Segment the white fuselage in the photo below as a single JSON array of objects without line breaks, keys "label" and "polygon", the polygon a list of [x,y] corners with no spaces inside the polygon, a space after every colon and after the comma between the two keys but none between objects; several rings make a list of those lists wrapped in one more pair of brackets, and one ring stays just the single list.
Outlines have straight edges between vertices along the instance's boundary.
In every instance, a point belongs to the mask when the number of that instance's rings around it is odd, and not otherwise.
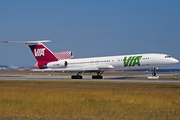
[{"label": "white fuselage", "polygon": [[179,62],[178,60],[166,54],[150,53],[148,54],[141,54],[125,55],[115,56],[99,57],[85,58],[73,59],[61,60],[53,62],[51,62],[47,64],[47,69],[45,70],[49,70],[48,69],[52,71],[54,70],[57,71],[100,71],[119,70],[127,70],[140,69],[155,68],[159,68],[169,66],[175,64]]}]

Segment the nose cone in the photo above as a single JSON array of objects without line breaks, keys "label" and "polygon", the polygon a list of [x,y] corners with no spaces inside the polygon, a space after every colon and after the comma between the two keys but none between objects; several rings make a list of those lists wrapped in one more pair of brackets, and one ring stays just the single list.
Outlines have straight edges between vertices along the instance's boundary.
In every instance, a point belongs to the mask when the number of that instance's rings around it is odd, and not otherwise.
[{"label": "nose cone", "polygon": [[179,60],[178,60],[174,58],[173,59],[173,63],[175,64],[179,63]]}]

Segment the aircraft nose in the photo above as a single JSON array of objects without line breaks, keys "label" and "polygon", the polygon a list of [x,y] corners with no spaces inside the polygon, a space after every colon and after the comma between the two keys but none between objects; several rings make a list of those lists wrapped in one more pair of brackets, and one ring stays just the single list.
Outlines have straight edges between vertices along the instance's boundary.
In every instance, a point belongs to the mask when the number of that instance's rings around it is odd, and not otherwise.
[{"label": "aircraft nose", "polygon": [[178,60],[174,58],[173,59],[173,63],[175,64],[179,63],[179,60]]}]

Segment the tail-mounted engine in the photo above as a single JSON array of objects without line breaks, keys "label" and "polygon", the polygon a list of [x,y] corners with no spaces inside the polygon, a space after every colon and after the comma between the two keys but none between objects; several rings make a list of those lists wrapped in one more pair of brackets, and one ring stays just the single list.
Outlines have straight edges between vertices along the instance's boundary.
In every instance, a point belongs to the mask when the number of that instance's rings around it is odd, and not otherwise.
[{"label": "tail-mounted engine", "polygon": [[47,68],[66,68],[68,66],[68,62],[66,61],[59,61],[55,62],[51,62],[47,64]]},{"label": "tail-mounted engine", "polygon": [[50,63],[46,62],[37,62],[34,66],[34,68],[42,69],[49,68],[66,68],[68,66],[68,62],[66,61],[57,61],[55,62],[48,62]]}]

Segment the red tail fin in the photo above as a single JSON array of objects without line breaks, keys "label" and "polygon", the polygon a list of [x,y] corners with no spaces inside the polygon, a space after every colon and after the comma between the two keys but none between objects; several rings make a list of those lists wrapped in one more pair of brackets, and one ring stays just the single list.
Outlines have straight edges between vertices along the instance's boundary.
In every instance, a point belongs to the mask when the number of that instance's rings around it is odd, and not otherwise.
[{"label": "red tail fin", "polygon": [[35,63],[35,68],[39,68],[42,69],[46,68],[47,63],[54,61],[56,61],[64,59],[69,59],[73,57],[72,53],[71,51],[67,51],[63,52],[54,53],[46,47],[43,43],[50,42],[50,40],[46,40],[30,41],[24,41],[26,42],[20,41],[6,41],[8,40],[2,42],[7,43],[12,43],[25,44],[29,45],[30,48],[33,54],[37,61],[36,65]]},{"label": "red tail fin", "polygon": [[43,43],[39,43],[35,45],[29,45],[30,48],[38,63],[39,62],[46,62],[57,61],[58,59],[54,56],[53,52],[46,47]]}]

